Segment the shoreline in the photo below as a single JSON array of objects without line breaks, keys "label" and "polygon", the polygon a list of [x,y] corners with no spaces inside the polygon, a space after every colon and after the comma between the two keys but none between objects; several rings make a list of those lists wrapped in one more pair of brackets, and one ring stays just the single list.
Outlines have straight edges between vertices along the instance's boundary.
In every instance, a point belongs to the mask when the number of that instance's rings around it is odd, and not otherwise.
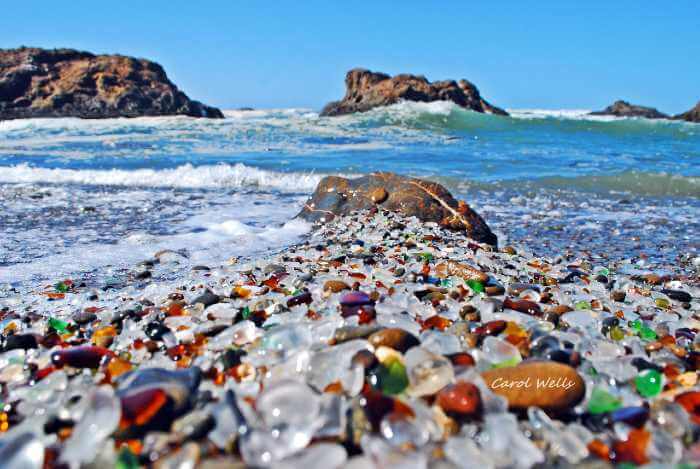
[{"label": "shoreline", "polygon": [[[619,264],[601,266],[574,257],[536,258],[507,245],[495,252],[454,232],[381,210],[341,217],[316,229],[304,241],[259,258],[218,266],[201,266],[167,281],[135,279],[122,290],[91,291],[64,280],[3,310],[3,399],[8,427],[4,437],[17,443],[0,447],[0,454],[14,462],[42,448],[47,459],[104,465],[150,457],[160,464],[171,461],[199,462],[204,468],[244,460],[246,464],[333,467],[411,463],[421,468],[439,461],[451,467],[478,460],[488,467],[657,461],[697,462],[696,404],[700,398],[697,382],[699,311],[697,278],[626,274]],[[515,382],[528,377],[534,382],[568,383],[519,394],[515,388],[489,388],[495,380]],[[141,272],[176,265],[179,254],[168,250],[141,264]],[[549,415],[527,408],[526,404],[545,408]],[[658,452],[673,441],[674,453]],[[93,434],[88,430],[94,423],[104,430]]]}]

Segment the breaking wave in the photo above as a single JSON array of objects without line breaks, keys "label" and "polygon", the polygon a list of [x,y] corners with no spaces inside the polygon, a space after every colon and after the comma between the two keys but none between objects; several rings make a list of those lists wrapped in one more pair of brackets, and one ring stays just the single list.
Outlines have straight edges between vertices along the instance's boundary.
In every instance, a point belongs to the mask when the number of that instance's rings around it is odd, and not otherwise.
[{"label": "breaking wave", "polygon": [[0,172],[0,183],[45,183],[139,187],[206,188],[238,188],[251,187],[289,192],[307,192],[313,190],[323,176],[319,174],[307,173],[287,173],[264,170],[240,164],[232,165],[223,164],[206,166],[194,166],[189,164],[170,169],[147,169],[125,170],[55,169],[32,167],[26,164],[3,168]]}]

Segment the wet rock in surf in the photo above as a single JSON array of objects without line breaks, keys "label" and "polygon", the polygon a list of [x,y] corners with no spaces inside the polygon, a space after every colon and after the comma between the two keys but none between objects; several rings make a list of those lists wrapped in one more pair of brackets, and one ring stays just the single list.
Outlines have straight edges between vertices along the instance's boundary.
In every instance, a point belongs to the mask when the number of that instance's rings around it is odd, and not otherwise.
[{"label": "wet rock in surf", "polygon": [[600,111],[591,112],[590,115],[599,116],[635,117],[641,117],[651,119],[667,119],[670,117],[654,108],[644,106],[634,105],[622,100],[618,100],[611,105]]},{"label": "wet rock in surf", "polygon": [[482,98],[476,86],[466,80],[449,80],[429,82],[425,77],[407,74],[402,74],[392,77],[386,74],[357,68],[349,71],[345,76],[346,94],[342,100],[328,103],[321,112],[321,116],[335,116],[360,112],[365,112],[373,108],[395,104],[401,101],[431,102],[436,101],[450,101],[461,107],[477,112],[501,115],[509,115],[506,111],[491,104]]},{"label": "wet rock in surf", "polygon": [[380,207],[387,210],[398,212],[406,216],[414,216],[424,222],[435,222],[446,228],[466,232],[468,236],[477,241],[493,245],[497,245],[497,239],[481,216],[473,210],[466,203],[457,200],[440,184],[419,179],[406,177],[391,173],[375,173],[355,179],[350,179],[334,176],[324,177],[298,216],[308,221],[315,222],[329,221],[338,216],[347,215],[355,211],[374,207],[376,203],[372,195],[382,188],[387,194]]}]

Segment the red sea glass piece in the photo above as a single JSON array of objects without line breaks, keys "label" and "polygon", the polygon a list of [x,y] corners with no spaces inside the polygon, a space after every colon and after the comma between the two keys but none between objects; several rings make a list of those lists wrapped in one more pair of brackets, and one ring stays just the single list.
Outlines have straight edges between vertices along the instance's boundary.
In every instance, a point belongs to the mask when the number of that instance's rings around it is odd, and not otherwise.
[{"label": "red sea glass piece", "polygon": [[675,401],[683,407],[688,413],[692,421],[696,424],[700,425],[700,391],[689,391],[676,396]]},{"label": "red sea glass piece", "polygon": [[120,425],[121,428],[126,428],[133,425],[140,426],[144,425],[149,422],[168,401],[168,396],[162,389],[152,388],[129,395],[121,398],[122,415]]},{"label": "red sea glass piece", "polygon": [[473,357],[469,353],[463,352],[447,355],[453,365],[456,366],[470,367],[475,365],[475,361]]},{"label": "red sea glass piece", "polygon": [[541,315],[541,310],[540,306],[536,303],[532,301],[526,300],[513,300],[509,298],[506,298],[503,303],[503,307],[509,309],[515,310],[525,314],[534,315]]},{"label": "red sea glass piece", "polygon": [[481,399],[478,387],[471,383],[461,380],[453,384],[447,386],[440,391],[437,396],[437,403],[447,414],[455,414],[461,417],[466,417],[478,415],[481,410]]},{"label": "red sea glass piece", "polygon": [[614,456],[616,463],[629,462],[639,465],[646,464],[649,460],[647,453],[647,449],[652,435],[647,431],[643,429],[635,429],[629,432],[628,437],[626,441],[618,441],[613,446]]},{"label": "red sea glass piece", "polygon": [[478,335],[497,335],[504,331],[507,326],[507,322],[504,320],[494,320],[486,323],[478,327],[473,332]]}]

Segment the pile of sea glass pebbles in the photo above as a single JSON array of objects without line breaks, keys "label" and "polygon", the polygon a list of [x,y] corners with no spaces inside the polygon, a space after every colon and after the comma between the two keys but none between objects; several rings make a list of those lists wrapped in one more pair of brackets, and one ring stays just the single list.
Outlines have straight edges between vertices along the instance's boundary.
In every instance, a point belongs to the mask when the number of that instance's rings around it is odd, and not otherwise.
[{"label": "pile of sea glass pebbles", "polygon": [[178,277],[162,273],[187,261],[179,253],[163,252],[134,269],[133,281],[124,288],[88,289],[77,279],[59,279],[46,289],[4,299],[0,305],[1,346],[0,466],[9,467],[221,468],[225,467],[344,468],[466,468],[639,466],[662,463],[674,468],[700,465],[700,389],[697,371],[700,360],[700,290],[696,273],[667,276],[628,261],[604,266],[573,258],[538,258],[511,246],[496,250],[428,223],[376,210],[338,219],[319,228],[304,243],[261,259],[234,259],[222,266],[194,266]]}]

